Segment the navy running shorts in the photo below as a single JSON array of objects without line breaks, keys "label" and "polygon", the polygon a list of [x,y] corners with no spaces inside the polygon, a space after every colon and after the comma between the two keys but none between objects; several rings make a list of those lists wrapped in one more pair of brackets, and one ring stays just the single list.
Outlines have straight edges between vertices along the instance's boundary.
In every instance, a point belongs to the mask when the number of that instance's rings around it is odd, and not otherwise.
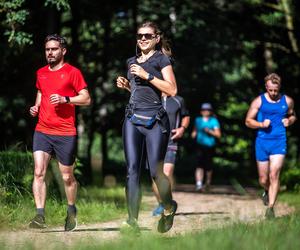
[{"label": "navy running shorts", "polygon": [[72,166],[75,161],[76,150],[77,142],[77,137],[75,136],[67,136],[51,135],[36,131],[35,132],[33,138],[33,152],[38,151],[42,151],[50,154],[51,155],[55,155],[58,161],[62,164],[66,166]]}]

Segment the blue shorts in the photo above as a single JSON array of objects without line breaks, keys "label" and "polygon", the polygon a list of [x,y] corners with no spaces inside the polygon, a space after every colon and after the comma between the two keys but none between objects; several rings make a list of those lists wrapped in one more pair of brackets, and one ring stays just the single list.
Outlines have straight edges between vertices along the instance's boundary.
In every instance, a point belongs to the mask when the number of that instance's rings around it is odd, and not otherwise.
[{"label": "blue shorts", "polygon": [[51,155],[55,154],[56,157],[58,161],[62,164],[66,166],[72,166],[75,160],[76,148],[77,144],[76,143],[77,139],[76,136],[65,136],[51,135],[35,131],[33,138],[33,152],[38,151],[42,151],[47,153]]},{"label": "blue shorts", "polygon": [[172,150],[168,149],[165,156],[164,161],[164,163],[170,163],[174,165],[175,165],[177,152],[176,150]]},{"label": "blue shorts", "polygon": [[256,160],[259,161],[269,161],[269,157],[272,155],[280,154],[281,155],[285,155],[287,152],[287,146],[286,139],[268,139],[256,138],[255,147]]}]

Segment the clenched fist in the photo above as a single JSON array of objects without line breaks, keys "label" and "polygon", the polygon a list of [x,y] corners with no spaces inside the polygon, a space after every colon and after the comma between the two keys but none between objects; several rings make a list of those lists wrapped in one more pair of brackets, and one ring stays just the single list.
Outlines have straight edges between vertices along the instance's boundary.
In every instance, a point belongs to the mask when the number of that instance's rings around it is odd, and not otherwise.
[{"label": "clenched fist", "polygon": [[39,106],[36,105],[31,107],[30,108],[29,112],[32,117],[34,117],[38,115],[39,110]]}]

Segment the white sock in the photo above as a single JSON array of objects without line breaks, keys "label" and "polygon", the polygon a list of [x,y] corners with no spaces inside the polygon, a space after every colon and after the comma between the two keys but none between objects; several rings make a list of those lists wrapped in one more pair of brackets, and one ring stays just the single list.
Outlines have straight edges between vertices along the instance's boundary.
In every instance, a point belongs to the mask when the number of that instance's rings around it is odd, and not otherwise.
[{"label": "white sock", "polygon": [[198,186],[202,186],[202,181],[197,181],[196,184]]}]

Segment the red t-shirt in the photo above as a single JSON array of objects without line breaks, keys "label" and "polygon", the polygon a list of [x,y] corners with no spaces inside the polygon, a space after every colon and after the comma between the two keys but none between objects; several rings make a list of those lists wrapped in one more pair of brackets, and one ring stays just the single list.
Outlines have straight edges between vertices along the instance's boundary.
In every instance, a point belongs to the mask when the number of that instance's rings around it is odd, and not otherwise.
[{"label": "red t-shirt", "polygon": [[49,66],[42,67],[37,72],[36,88],[40,90],[42,96],[39,111],[38,123],[35,130],[46,134],[67,136],[72,135],[76,135],[75,118],[75,105],[69,104],[62,104],[54,105],[50,103],[50,95],[54,94],[58,94],[62,96],[68,96],[72,97],[78,95],[78,92],[87,87],[87,85],[79,69],[75,68],[66,62],[60,70],[53,71],[49,70]]}]

